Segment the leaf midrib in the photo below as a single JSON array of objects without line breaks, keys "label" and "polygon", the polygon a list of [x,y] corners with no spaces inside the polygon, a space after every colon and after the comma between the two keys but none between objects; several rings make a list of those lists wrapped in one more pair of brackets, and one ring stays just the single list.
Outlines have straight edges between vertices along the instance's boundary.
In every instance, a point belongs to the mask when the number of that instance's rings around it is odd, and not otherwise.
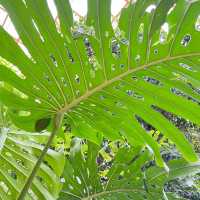
[{"label": "leaf midrib", "polygon": [[80,199],[83,200],[90,200],[98,197],[103,196],[110,194],[116,193],[120,193],[127,192],[125,193],[130,192],[145,192],[145,190],[139,189],[128,189],[124,188],[126,189],[114,189],[116,190],[105,191],[93,194],[87,197],[83,198]]},{"label": "leaf midrib", "polygon": [[81,200],[90,200],[94,198],[101,197],[99,196],[104,196],[110,194],[116,193],[131,192],[145,192],[145,190],[141,189],[134,189],[122,188],[120,189],[115,189],[107,191],[104,191],[92,194],[86,197],[83,197],[83,198],[72,193],[66,191],[62,191],[62,192],[75,197],[80,199]]},{"label": "leaf midrib", "polygon": [[95,93],[102,90],[104,88],[119,80],[128,75],[134,72],[140,71],[147,68],[151,67],[151,66],[159,64],[163,62],[172,61],[181,58],[186,58],[196,56],[200,56],[200,52],[193,52],[195,53],[190,53],[182,55],[173,56],[169,57],[169,56],[162,59],[151,62],[147,64],[145,64],[135,68],[131,68],[129,69],[125,72],[114,77],[114,78],[107,80],[106,80],[101,84],[91,90],[89,90],[83,95],[76,99],[70,103],[65,105],[64,107],[57,111],[57,113],[61,113],[63,114],[67,112],[71,109],[76,106],[82,101],[86,99]]}]

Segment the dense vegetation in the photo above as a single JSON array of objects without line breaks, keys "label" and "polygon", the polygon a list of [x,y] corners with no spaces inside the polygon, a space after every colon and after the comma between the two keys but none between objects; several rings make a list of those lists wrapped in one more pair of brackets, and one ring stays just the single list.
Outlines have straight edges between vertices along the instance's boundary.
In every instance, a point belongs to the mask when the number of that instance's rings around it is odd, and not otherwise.
[{"label": "dense vegetation", "polygon": [[200,39],[200,0],[144,0],[130,1],[127,7],[122,9],[119,18],[114,26],[111,20],[111,0],[88,0],[88,7],[87,16],[79,22],[74,20],[72,10],[68,0],[54,0],[58,13],[59,25],[56,25],[47,4],[46,0],[0,0],[0,4],[5,8],[19,35],[24,48],[20,47],[4,29],[0,26],[0,106],[1,110],[0,125],[0,200],[28,199],[41,200],[68,199],[75,200],[156,199],[200,199],[199,191],[199,182],[200,164],[199,160],[200,90],[200,47],[198,43]]}]

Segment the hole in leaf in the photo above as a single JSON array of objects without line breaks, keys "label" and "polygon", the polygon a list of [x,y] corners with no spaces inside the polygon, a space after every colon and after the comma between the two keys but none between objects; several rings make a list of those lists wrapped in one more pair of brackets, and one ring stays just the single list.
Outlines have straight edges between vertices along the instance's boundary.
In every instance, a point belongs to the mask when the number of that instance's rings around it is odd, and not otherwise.
[{"label": "hole in leaf", "polygon": [[61,179],[60,177],[60,182],[63,183],[65,183],[65,178],[63,176]]},{"label": "hole in leaf", "polygon": [[12,170],[8,170],[8,174],[15,180],[17,180],[17,176],[16,172]]},{"label": "hole in leaf", "polygon": [[200,14],[197,18],[195,25],[195,30],[199,32],[200,32]]},{"label": "hole in leaf", "polygon": [[138,93],[132,90],[129,89],[125,91],[128,96],[133,97],[139,100],[144,100],[144,97],[142,96]]},{"label": "hole in leaf", "polygon": [[5,67],[6,67],[13,72],[20,78],[22,79],[26,79],[26,77],[25,76],[19,68],[10,62],[6,60],[2,57],[0,55],[0,64],[4,66]]},{"label": "hole in leaf", "polygon": [[17,159],[16,160],[17,164],[22,167],[27,169],[26,165],[25,167],[25,162],[23,160]]},{"label": "hole in leaf", "polygon": [[133,91],[131,90],[127,90],[126,92],[128,96],[133,96]]},{"label": "hole in leaf", "polygon": [[159,80],[152,78],[148,76],[145,76],[143,77],[145,81],[155,85],[162,85],[162,84]]},{"label": "hole in leaf", "polygon": [[77,182],[80,186],[81,184],[82,183],[80,178],[77,176],[76,177]]},{"label": "hole in leaf", "polygon": [[138,36],[138,42],[141,43],[143,42],[144,36],[144,23],[140,24],[140,27],[139,28],[137,38]]},{"label": "hole in leaf", "polygon": [[136,115],[135,116],[135,117],[142,127],[147,131],[156,130],[154,127],[142,119],[140,116]]},{"label": "hole in leaf", "polygon": [[193,71],[192,68],[192,67],[185,63],[179,63],[179,67],[180,66],[188,70]]},{"label": "hole in leaf", "polygon": [[66,49],[66,52],[67,56],[72,64],[73,62],[74,64],[74,59],[69,49],[66,44],[66,42],[64,45]]},{"label": "hole in leaf", "polygon": [[39,99],[35,99],[35,101],[36,103],[41,104],[42,103]]},{"label": "hole in leaf", "polygon": [[120,45],[118,41],[114,39],[113,41],[112,39],[111,45],[112,49],[111,47],[112,51],[112,53],[115,58],[119,58],[121,53],[120,50]]},{"label": "hole in leaf", "polygon": [[[165,110],[164,109],[154,105],[151,107],[156,111],[160,113],[172,123],[179,129],[183,132],[184,132],[187,138],[187,139],[191,140],[191,136],[189,132],[192,130],[190,129],[198,129],[196,130],[200,131],[200,127],[198,125],[193,123],[188,120],[181,117]],[[176,159],[181,157],[180,153],[175,149],[173,149],[173,154],[168,155],[166,158],[167,161],[172,159]],[[165,157],[167,155],[164,155],[164,159]],[[170,159],[169,157],[170,155]]]},{"label": "hole in leaf", "polygon": [[200,105],[200,101],[199,101],[191,96],[176,88],[171,88],[171,92],[179,96],[181,96],[185,98],[198,104],[199,105]]},{"label": "hole in leaf", "polygon": [[188,47],[188,45],[191,40],[192,39],[190,34],[186,34],[183,38],[181,42],[182,45],[186,47],[187,45]]},{"label": "hole in leaf", "polygon": [[50,57],[55,67],[59,67],[58,66],[57,62],[55,58],[51,53]]},{"label": "hole in leaf", "polygon": [[169,10],[167,14],[168,15],[170,15],[175,8],[176,7],[176,3],[173,4],[173,5]]},{"label": "hole in leaf", "polygon": [[129,41],[125,38],[122,38],[120,41],[121,43],[125,45],[129,45]]},{"label": "hole in leaf", "polygon": [[137,63],[140,62],[141,56],[138,54],[135,58],[135,60]]},{"label": "hole in leaf", "polygon": [[119,101],[116,101],[115,104],[117,107],[122,107],[123,105],[123,103]]},{"label": "hole in leaf", "polygon": [[84,38],[84,40],[83,40],[85,45],[88,57],[92,57],[94,54],[94,52],[92,48],[88,38]]},{"label": "hole in leaf", "polygon": [[138,79],[136,76],[132,76],[132,80],[137,81]]},{"label": "hole in leaf", "polygon": [[77,39],[81,37],[81,35],[82,37],[84,33],[85,35],[86,31],[85,29],[87,28],[82,24],[76,24],[72,29],[71,27],[71,31],[74,39]]},{"label": "hole in leaf", "polygon": [[51,81],[49,76],[46,74],[44,74],[44,79],[48,81],[49,83]]},{"label": "hole in leaf", "polygon": [[64,77],[61,77],[60,79],[62,83],[64,86],[65,87],[67,87],[67,83]]},{"label": "hole in leaf", "polygon": [[73,190],[74,189],[72,185],[69,184],[68,186],[70,190]]},{"label": "hole in leaf", "polygon": [[159,36],[160,43],[165,43],[167,40],[169,32],[169,24],[168,23],[164,23],[161,27],[160,32],[160,38]]},{"label": "hole in leaf", "polygon": [[148,6],[145,11],[148,13],[149,13],[153,12],[156,8],[156,5],[154,4],[152,4]]},{"label": "hole in leaf", "polygon": [[194,86],[190,83],[187,83],[188,86],[195,92],[200,95],[200,88],[198,88]]},{"label": "hole in leaf", "polygon": [[79,85],[80,81],[80,78],[78,74],[76,74],[75,76],[75,80]]}]

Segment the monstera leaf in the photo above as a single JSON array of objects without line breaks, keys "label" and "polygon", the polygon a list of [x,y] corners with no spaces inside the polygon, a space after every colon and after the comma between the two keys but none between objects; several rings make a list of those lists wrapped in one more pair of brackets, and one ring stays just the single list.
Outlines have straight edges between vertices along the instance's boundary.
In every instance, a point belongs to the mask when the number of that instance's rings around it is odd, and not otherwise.
[{"label": "monstera leaf", "polygon": [[0,0],[0,4],[5,8],[19,35],[23,48],[19,47],[8,33],[1,26],[0,31],[0,56],[13,67],[9,67],[5,64],[0,65],[0,81],[4,82],[14,88],[13,92],[3,87],[0,88],[0,100],[8,107],[12,121],[19,127],[28,131],[40,131],[44,129],[53,129],[52,133],[23,191],[23,196],[29,187],[50,144],[60,125],[63,118],[66,124],[69,124],[74,134],[98,143],[102,135],[112,140],[124,137],[133,145],[145,145],[154,152],[158,165],[164,166],[157,144],[145,131],[139,122],[144,121],[158,130],[174,143],[187,161],[197,161],[197,157],[192,148],[181,132],[158,111],[161,109],[182,117],[195,123],[200,124],[199,110],[200,112],[199,101],[200,72],[199,63],[200,47],[198,43],[200,38],[199,19],[200,1],[178,0],[144,0],[130,1],[129,5],[122,10],[117,27],[113,28],[111,20],[111,0],[88,0],[88,10],[86,19],[77,24],[74,20],[69,0],[54,0],[58,13],[59,25],[56,25],[50,12],[46,0]]},{"label": "monstera leaf", "polygon": [[[64,172],[65,183],[63,189],[60,194],[60,200],[89,200],[93,199],[98,200],[109,200],[118,199],[122,200],[135,199],[153,199],[162,199],[163,195],[168,196],[168,194],[163,193],[163,186],[168,181],[176,178],[194,174],[200,171],[200,163],[189,164],[183,160],[173,160],[168,163],[170,169],[169,173],[161,168],[154,166],[144,170],[145,163],[151,160],[151,156],[148,151],[141,151],[141,149],[121,148],[115,156],[114,160],[105,177],[99,177],[99,169],[100,165],[96,165],[99,158],[99,153],[100,147],[93,143],[89,143],[87,153],[76,148],[76,151],[72,151],[69,161],[66,161],[66,164]],[[176,199],[174,196],[172,199]]]},{"label": "monstera leaf", "polygon": [[[6,128],[1,128],[0,137],[0,166],[1,164],[0,173],[0,199],[12,200],[16,199],[21,192],[25,183],[29,176],[31,171],[34,166],[44,147],[39,143],[46,143],[49,136],[49,134],[42,133],[44,134],[29,133],[20,131],[14,132]],[[62,185],[60,181],[60,177],[63,171],[64,165],[64,157],[62,153],[60,153],[50,150],[47,153],[43,163],[41,165],[36,177],[33,182],[31,187],[25,199],[29,199],[52,200],[57,199],[59,193],[61,189]]]}]

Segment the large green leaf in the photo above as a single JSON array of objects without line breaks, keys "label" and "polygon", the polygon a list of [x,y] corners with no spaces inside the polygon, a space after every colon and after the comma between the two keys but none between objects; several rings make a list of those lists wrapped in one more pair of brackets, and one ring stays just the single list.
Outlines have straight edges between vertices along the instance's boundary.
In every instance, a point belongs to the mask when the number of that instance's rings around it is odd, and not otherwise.
[{"label": "large green leaf", "polygon": [[[23,132],[24,131],[9,131],[9,129],[1,127],[0,136],[0,166],[1,164],[0,173],[0,200],[15,200],[18,196],[23,188],[24,184],[28,178],[30,173],[43,149],[41,143],[45,144],[50,134],[44,133],[40,134]],[[49,150],[44,160],[44,163],[42,163],[39,171],[38,171],[36,179],[34,180],[26,198],[27,199],[33,199],[37,198],[41,200],[52,200],[57,199],[59,193],[61,189],[62,185],[60,181],[60,177],[63,171],[64,165],[64,157],[62,153],[59,153],[52,150]]]},{"label": "large green leaf", "polygon": [[[60,120],[52,120],[56,115],[60,118],[65,114],[64,121],[70,125],[74,133],[98,143],[102,135],[113,140],[124,136],[133,145],[146,145],[154,151],[157,162],[160,166],[164,165],[160,155],[158,145],[143,129],[137,119],[140,118],[157,129],[174,143],[187,161],[197,161],[197,157],[192,148],[181,132],[155,109],[155,106],[180,116],[195,123],[200,125],[199,104],[200,97],[197,89],[200,85],[199,76],[200,78],[199,62],[200,49],[198,42],[200,38],[199,25],[197,21],[199,15],[200,1],[166,0],[141,0],[130,2],[129,6],[122,11],[117,30],[113,30],[111,20],[111,0],[88,0],[88,11],[85,26],[77,26],[74,22],[71,8],[68,0],[55,0],[60,26],[57,28],[48,8],[46,0],[0,0],[0,4],[6,9],[15,27],[26,50],[22,50],[13,39],[1,26],[0,31],[0,56],[11,64],[12,69],[3,63],[0,67],[0,80],[14,88],[14,93],[1,86],[0,91],[0,101],[9,107],[11,119],[19,127],[31,131],[38,131],[55,126],[52,136],[49,140],[47,147],[56,133]],[[168,28],[163,29],[163,25]]]},{"label": "large green leaf", "polygon": [[[153,166],[145,170],[141,170],[147,161],[151,161],[151,157],[147,151],[142,151],[139,149],[123,148],[118,151],[114,158],[112,165],[109,169],[103,182],[99,175],[99,163],[97,166],[97,162],[99,158],[99,153],[100,147],[93,143],[89,143],[87,153],[81,151],[81,147],[72,152],[69,161],[67,159],[64,173],[65,183],[60,194],[60,200],[89,200],[93,199],[98,200],[112,200],[117,199],[121,200],[136,199],[140,200],[145,199],[162,199],[163,195],[164,185],[167,181],[191,175],[200,172],[200,163],[189,164],[184,160],[174,160],[169,162],[169,173],[161,168]],[[174,196],[172,199],[176,199]]]}]

